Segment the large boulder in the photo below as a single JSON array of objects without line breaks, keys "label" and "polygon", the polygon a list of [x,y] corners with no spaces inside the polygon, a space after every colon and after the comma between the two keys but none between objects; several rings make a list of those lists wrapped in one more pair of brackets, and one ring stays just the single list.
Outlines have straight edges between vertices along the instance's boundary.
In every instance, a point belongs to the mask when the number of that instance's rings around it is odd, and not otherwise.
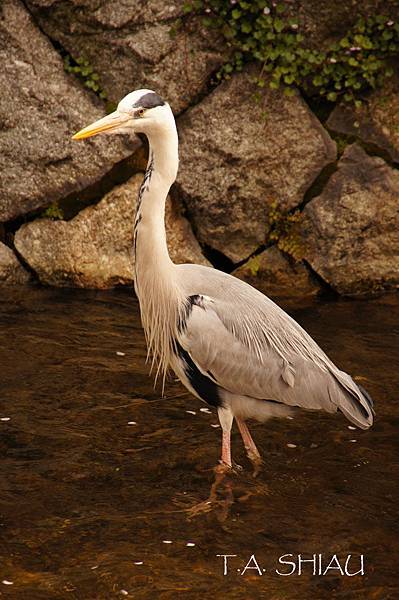
[{"label": "large boulder", "polygon": [[295,303],[298,301],[302,302],[305,298],[312,298],[320,292],[320,286],[313,276],[301,261],[297,261],[283,254],[276,246],[272,246],[249,260],[234,271],[233,275],[245,281],[273,299],[281,302],[286,305]]},{"label": "large boulder", "polygon": [[184,16],[184,2],[172,0],[166,3],[153,0],[110,1],[104,0],[28,0],[27,4],[42,28],[53,39],[60,43],[75,59],[84,58],[100,76],[102,85],[110,100],[117,102],[129,92],[139,88],[152,88],[170,103],[176,114],[191,104],[206,88],[210,77],[221,65],[227,55],[227,48],[215,30],[204,27],[200,18],[189,19],[183,27],[176,27],[176,20]]},{"label": "large boulder", "polygon": [[[37,274],[42,283],[64,287],[109,288],[119,284],[131,284],[133,280],[133,265],[132,258],[134,214],[137,195],[142,179],[142,175],[136,175],[126,183],[115,188],[110,192],[96,205],[86,208],[70,221],[39,219],[24,225],[16,232],[14,243],[18,251],[24,259]],[[171,256],[175,262],[193,262],[208,264],[204,257],[187,221],[179,212],[179,208],[168,199],[166,211],[166,224],[168,243]]]},{"label": "large boulder", "polygon": [[30,275],[21,264],[12,250],[0,241],[0,286],[4,286],[19,285],[27,283],[30,279]]},{"label": "large boulder", "polygon": [[338,165],[338,170],[331,177],[322,193],[307,204],[303,212],[302,229],[305,247],[304,256],[314,270],[340,294],[351,295],[368,294],[398,287],[399,281],[399,172],[391,168],[380,158],[368,156],[362,148],[355,144],[346,149]]},{"label": "large boulder", "polygon": [[71,134],[104,114],[104,108],[99,101],[64,72],[62,60],[48,40],[34,24],[31,17],[19,0],[4,0],[0,5],[0,88],[0,172],[0,221],[6,221],[44,206],[72,193],[77,193],[98,181],[115,164],[130,154],[139,145],[138,141],[128,141],[120,137],[95,139],[84,145],[71,141]]},{"label": "large boulder", "polygon": [[287,98],[280,90],[274,91],[267,87],[261,90],[253,82],[250,72],[235,75],[222,84],[199,104],[185,113],[179,121],[180,149],[180,169],[177,182],[177,189],[183,197],[190,218],[200,242],[227,255],[235,263],[246,258],[265,242],[269,226],[269,208],[276,200],[280,209],[286,210],[295,207],[302,202],[304,194],[324,167],[336,159],[336,146],[299,94]]},{"label": "large boulder", "polygon": [[399,70],[392,79],[386,81],[385,85],[372,93],[362,105],[357,109],[348,104],[340,104],[333,110],[326,123],[328,128],[335,133],[358,138],[373,150],[385,155],[388,160],[399,163]]}]

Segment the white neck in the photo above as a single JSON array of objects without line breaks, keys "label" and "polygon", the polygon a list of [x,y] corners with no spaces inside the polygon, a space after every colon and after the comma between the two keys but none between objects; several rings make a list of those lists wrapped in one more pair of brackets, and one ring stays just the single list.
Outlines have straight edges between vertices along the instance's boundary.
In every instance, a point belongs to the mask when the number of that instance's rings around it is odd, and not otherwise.
[{"label": "white neck", "polygon": [[148,135],[150,148],[147,169],[139,195],[136,215],[134,239],[135,279],[135,289],[139,300],[143,327],[146,334],[148,350],[158,364],[158,370],[165,374],[170,362],[170,355],[176,331],[179,307],[183,297],[175,277],[175,267],[169,256],[167,245],[164,219],[166,198],[170,188],[176,178],[178,166],[178,138],[174,121],[154,135]]},{"label": "white neck", "polygon": [[149,276],[164,279],[166,274],[164,269],[168,270],[172,265],[167,246],[164,220],[166,199],[170,188],[176,178],[178,166],[178,141],[176,128],[173,122],[174,127],[166,129],[156,136],[149,138],[150,149],[146,173],[139,194],[135,224],[135,255],[136,275],[135,279],[136,293],[140,298],[140,280],[144,277]]}]

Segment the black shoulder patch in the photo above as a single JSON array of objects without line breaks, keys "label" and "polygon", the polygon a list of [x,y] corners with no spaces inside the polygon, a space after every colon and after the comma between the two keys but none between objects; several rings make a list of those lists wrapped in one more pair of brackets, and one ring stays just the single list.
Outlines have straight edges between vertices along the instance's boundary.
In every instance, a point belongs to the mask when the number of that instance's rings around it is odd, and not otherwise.
[{"label": "black shoulder patch", "polygon": [[179,333],[181,333],[186,330],[187,321],[192,311],[193,306],[195,305],[205,309],[203,296],[197,294],[188,296],[179,314],[177,326]]},{"label": "black shoulder patch", "polygon": [[195,364],[188,352],[182,348],[180,344],[176,343],[176,350],[178,355],[183,362],[186,375],[192,387],[202,400],[206,401],[211,406],[217,407],[222,405],[222,400],[220,394],[220,387],[211,379],[202,373]]},{"label": "black shoulder patch", "polygon": [[373,400],[369,394],[361,385],[357,384],[357,385],[365,399],[368,405],[374,414],[375,414],[374,408],[374,404]]},{"label": "black shoulder patch", "polygon": [[154,92],[149,92],[139,98],[133,106],[133,108],[140,107],[148,109],[153,108],[164,105],[165,103],[159,95]]}]

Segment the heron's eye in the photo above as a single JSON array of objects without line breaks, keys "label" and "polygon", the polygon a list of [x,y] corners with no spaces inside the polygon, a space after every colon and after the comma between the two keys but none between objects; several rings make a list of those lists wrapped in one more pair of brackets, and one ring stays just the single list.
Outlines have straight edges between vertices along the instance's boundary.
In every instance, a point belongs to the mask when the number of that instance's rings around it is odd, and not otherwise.
[{"label": "heron's eye", "polygon": [[143,117],[145,113],[145,109],[143,108],[141,108],[136,111],[137,116],[142,117]]}]

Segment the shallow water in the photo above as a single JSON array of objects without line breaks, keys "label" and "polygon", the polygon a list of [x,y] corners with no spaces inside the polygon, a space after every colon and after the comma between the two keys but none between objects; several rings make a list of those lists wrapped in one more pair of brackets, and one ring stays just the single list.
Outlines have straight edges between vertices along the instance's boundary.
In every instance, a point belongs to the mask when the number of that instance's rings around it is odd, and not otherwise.
[{"label": "shallow water", "polygon": [[[42,599],[174,598],[215,599],[321,600],[325,598],[376,599],[399,598],[397,567],[398,535],[398,470],[399,298],[393,295],[366,302],[331,302],[298,309],[292,313],[341,367],[355,375],[375,399],[378,417],[374,428],[368,432],[351,430],[342,416],[305,413],[295,419],[253,425],[251,430],[267,464],[254,480],[237,431],[233,435],[233,454],[244,470],[229,477],[219,491],[219,503],[209,512],[192,517],[187,508],[207,498],[214,478],[213,468],[219,457],[220,431],[215,413],[199,411],[204,406],[174,381],[168,382],[163,400],[149,378],[137,303],[129,291],[95,292],[36,289],[0,292],[0,366],[1,370],[0,422],[0,597],[31,600]],[[354,555],[348,570],[359,570],[359,555],[363,553],[365,575],[341,576],[338,570],[312,576],[312,564],[304,563],[302,575],[297,575],[298,554],[309,558],[322,552],[324,568],[335,552],[342,567],[348,554]],[[288,573],[293,567],[277,564],[280,556],[293,553],[296,571],[292,576],[277,575],[275,569]],[[223,558],[217,554],[234,554],[228,563],[228,574],[223,576]]]}]

